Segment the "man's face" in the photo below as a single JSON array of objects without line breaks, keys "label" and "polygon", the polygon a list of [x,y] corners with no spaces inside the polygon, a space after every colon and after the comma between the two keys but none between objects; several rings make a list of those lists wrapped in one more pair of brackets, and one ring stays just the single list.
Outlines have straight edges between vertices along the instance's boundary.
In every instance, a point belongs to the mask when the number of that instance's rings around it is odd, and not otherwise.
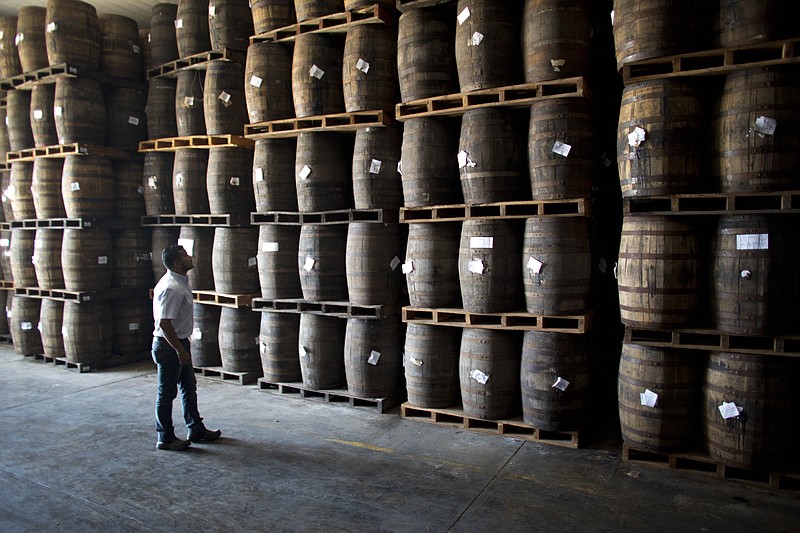
[{"label": "man's face", "polygon": [[193,260],[192,256],[188,255],[188,254],[184,248],[180,248],[180,254],[176,262],[180,263],[181,267],[187,272],[193,268],[194,268]]}]

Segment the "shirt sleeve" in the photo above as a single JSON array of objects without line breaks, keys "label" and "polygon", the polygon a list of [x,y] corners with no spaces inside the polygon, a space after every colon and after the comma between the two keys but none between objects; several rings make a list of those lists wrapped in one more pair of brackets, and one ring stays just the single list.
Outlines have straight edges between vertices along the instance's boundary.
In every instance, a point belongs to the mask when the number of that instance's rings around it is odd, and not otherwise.
[{"label": "shirt sleeve", "polygon": [[167,288],[159,296],[157,300],[158,305],[157,308],[157,320],[165,319],[172,320],[177,319],[183,297],[179,292],[173,289]]}]

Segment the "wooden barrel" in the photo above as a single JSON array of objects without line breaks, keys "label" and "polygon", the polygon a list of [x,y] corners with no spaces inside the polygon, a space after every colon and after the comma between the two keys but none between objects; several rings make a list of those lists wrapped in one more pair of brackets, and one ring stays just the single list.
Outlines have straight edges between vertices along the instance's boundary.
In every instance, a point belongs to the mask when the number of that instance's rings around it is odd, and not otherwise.
[{"label": "wooden barrel", "polygon": [[398,302],[401,269],[399,228],[398,224],[381,224],[370,222],[352,222],[348,224],[345,265],[349,302],[356,305],[390,305]]},{"label": "wooden barrel", "polygon": [[102,291],[111,288],[113,257],[112,245],[108,230],[98,229],[82,229],[66,228],[64,232],[62,247],[61,261],[63,270],[65,287],[68,291]]},{"label": "wooden barrel", "polygon": [[30,119],[31,128],[35,147],[42,147],[55,145],[59,144],[54,113],[55,88],[55,84],[42,84],[33,87],[31,90]]},{"label": "wooden barrel", "polygon": [[206,135],[206,128],[203,104],[203,93],[205,81],[205,71],[199,70],[186,70],[178,72],[175,96],[175,111],[177,132],[178,136]]},{"label": "wooden barrel", "polygon": [[36,213],[31,190],[33,174],[33,164],[28,162],[11,162],[10,183],[6,193],[10,200],[14,219],[19,220],[31,219],[36,218]]},{"label": "wooden barrel", "polygon": [[400,387],[403,374],[399,316],[380,319],[347,318],[344,348],[344,362],[347,385],[349,393],[362,398],[386,398],[393,397]]},{"label": "wooden barrel", "polygon": [[47,298],[41,299],[40,314],[40,333],[42,346],[44,355],[51,358],[61,357],[65,357],[64,341],[62,331],[63,324],[64,302]]},{"label": "wooden barrel", "polygon": [[56,158],[36,158],[33,164],[31,188],[35,213],[35,218],[43,219],[67,217],[61,192],[61,185],[64,160]]},{"label": "wooden barrel", "polygon": [[50,66],[66,63],[73,66],[82,67],[92,70],[98,70],[100,63],[100,31],[96,8],[89,3],[78,0],[47,0],[47,7],[45,25],[46,30],[45,39],[48,61]]},{"label": "wooden barrel", "polygon": [[9,140],[8,135],[8,131],[6,126],[7,114],[7,110],[5,106],[1,106],[0,109],[0,160],[5,160],[7,152],[10,150]]},{"label": "wooden barrel", "polygon": [[211,148],[209,152],[206,179],[206,185],[210,210],[211,214],[235,214],[248,215],[255,210],[255,203],[253,187],[251,176],[253,165],[252,151],[244,148]]},{"label": "wooden barrel", "polygon": [[40,299],[13,295],[12,299],[11,312],[9,319],[9,327],[15,351],[18,355],[28,356],[43,354],[43,349],[41,336],[38,326],[40,319]]},{"label": "wooden barrel", "polygon": [[208,168],[209,152],[205,150],[189,149],[177,149],[174,156],[172,188],[175,214],[180,215],[199,214],[210,213],[208,191],[206,184],[206,176]]},{"label": "wooden barrel", "polygon": [[591,112],[588,101],[580,98],[556,98],[537,102],[531,108],[528,135],[528,165],[532,196],[535,200],[542,200],[572,198],[590,198],[595,155],[595,145]]},{"label": "wooden barrel", "polygon": [[193,308],[194,329],[191,338],[191,353],[193,365],[197,367],[216,367],[221,366],[220,346],[218,337],[221,311],[221,307],[213,305],[195,304]]},{"label": "wooden barrel", "polygon": [[541,315],[562,315],[579,314],[587,312],[591,277],[591,260],[589,230],[586,217],[563,217],[541,216],[526,219],[522,253],[523,284],[527,311],[532,314]]},{"label": "wooden barrel", "polygon": [[176,26],[177,8],[177,4],[162,3],[153,5],[151,12],[149,40],[150,58],[151,68],[156,67],[175,60],[179,57],[177,46]]},{"label": "wooden barrel", "polygon": [[458,268],[462,300],[464,309],[470,312],[481,313],[492,313],[517,310],[522,300],[521,249],[513,225],[506,220],[472,219],[463,222],[459,249]]},{"label": "wooden barrel", "polygon": [[112,160],[112,166],[114,173],[114,218],[125,220],[138,220],[146,214],[144,196],[143,175],[143,155],[122,160]]},{"label": "wooden barrel", "polygon": [[391,112],[399,97],[397,62],[397,29],[390,25],[361,25],[348,28],[344,45],[342,78],[345,108],[347,112],[381,110]]},{"label": "wooden barrel", "polygon": [[296,117],[300,118],[317,115],[332,114],[344,112],[343,81],[342,75],[343,57],[342,43],[338,37],[316,33],[307,33],[296,36],[292,64],[292,85],[293,103]]},{"label": "wooden barrel", "polygon": [[300,228],[296,226],[288,226],[267,224],[259,226],[259,233],[257,259],[261,296],[268,299],[295,298],[302,298],[302,293],[297,265],[297,257],[299,246]]},{"label": "wooden barrel", "polygon": [[[720,191],[728,193],[747,193],[797,189],[800,185],[795,169],[800,165],[800,156],[795,149],[800,140],[800,79],[795,71],[765,68],[739,70],[726,76],[722,94],[715,106],[711,129],[711,160],[712,174]],[[759,124],[761,120],[767,121],[764,125]],[[773,132],[770,125],[775,127]]]},{"label": "wooden barrel", "polygon": [[247,122],[247,113],[243,79],[244,79],[244,66],[231,62],[211,62],[208,67],[205,78],[203,102],[206,130],[209,135],[226,134],[242,135],[243,125]]},{"label": "wooden barrel", "polygon": [[209,33],[209,0],[178,0],[175,24],[176,42],[179,57],[184,58],[191,55],[215,49],[211,45]]},{"label": "wooden barrel", "polygon": [[270,42],[253,43],[247,50],[244,78],[244,89],[249,123],[255,123],[293,117],[294,113],[292,90],[292,54],[291,50],[282,45]]},{"label": "wooden barrel", "polygon": [[323,316],[306,313],[300,313],[298,348],[302,381],[305,386],[315,390],[340,388],[346,386],[346,376],[344,362],[344,346],[346,330],[346,322],[339,318],[328,316]]},{"label": "wooden barrel", "polygon": [[334,133],[312,132],[314,133],[299,133],[297,140],[295,167],[295,180],[299,212],[308,212],[347,209],[352,206],[351,156],[352,152],[341,135]]},{"label": "wooden barrel", "polygon": [[[666,195],[699,192],[705,188],[701,183],[700,153],[695,148],[702,144],[703,116],[702,102],[694,88],[685,81],[670,79],[656,79],[628,85],[623,91],[617,131],[617,159],[623,197]],[[644,130],[644,140],[633,140],[630,136]]]},{"label": "wooden barrel", "polygon": [[258,239],[258,228],[242,228],[216,227],[214,237],[212,255],[213,278],[216,292],[230,294],[254,294],[259,292],[259,284],[256,254]]},{"label": "wooden barrel", "polygon": [[213,291],[215,286],[212,260],[215,232],[215,228],[211,227],[189,226],[181,226],[178,244],[184,247],[189,255],[193,257],[194,268],[187,273],[190,287],[194,290],[206,290]]},{"label": "wooden barrel", "polygon": [[148,138],[155,139],[174,137],[178,135],[175,107],[177,80],[168,78],[153,78],[148,81],[148,92],[146,108]]},{"label": "wooden barrel", "polygon": [[54,105],[55,123],[59,144],[84,143],[100,146],[104,146],[106,123],[106,112],[105,99],[102,86],[99,82],[90,79],[80,78],[60,77],[56,82]]},{"label": "wooden barrel", "polygon": [[142,78],[141,48],[138,25],[136,21],[128,17],[112,14],[103,14],[98,17],[100,33],[100,71],[113,76],[125,79],[138,80]]},{"label": "wooden barrel", "polygon": [[458,258],[461,227],[460,223],[410,223],[409,228],[405,264],[405,275],[410,305],[414,307],[439,308],[461,308],[461,296],[458,269]]},{"label": "wooden barrel", "polygon": [[111,233],[111,240],[113,256],[112,286],[116,288],[150,288],[154,284],[151,261],[151,228],[132,228],[130,229],[116,230]]},{"label": "wooden barrel", "polygon": [[528,83],[587,75],[589,71],[592,28],[589,0],[582,0],[566,3],[555,0],[525,0],[522,28],[522,50],[525,80]]},{"label": "wooden barrel", "polygon": [[111,304],[107,301],[81,302],[65,301],[62,332],[63,334],[65,354],[68,361],[75,363],[101,363],[112,358],[114,327]]},{"label": "wooden barrel", "polygon": [[[797,375],[796,368],[791,366],[794,362],[780,357],[768,357],[735,353],[712,352],[709,357],[703,385],[702,411],[705,446],[711,458],[725,464],[748,469],[771,469],[788,465],[794,448],[792,436],[794,431],[791,400]],[[738,417],[723,418],[720,408],[724,403],[734,403],[741,411]]]},{"label": "wooden barrel", "polygon": [[458,159],[453,155],[458,153],[458,130],[456,124],[451,120],[434,117],[408,119],[404,124],[401,157],[401,174],[404,203],[406,207],[455,204],[463,203],[463,195],[459,184],[458,171]]},{"label": "wooden barrel", "polygon": [[153,324],[152,303],[146,295],[142,297],[126,298],[125,305],[112,305],[113,326],[112,347],[113,354],[125,357],[134,357],[140,355],[146,355],[150,350],[153,338],[152,331]]},{"label": "wooden barrel", "polygon": [[35,268],[32,262],[34,251],[35,232],[27,229],[13,229],[10,244],[10,263],[12,276],[15,287],[38,287]]},{"label": "wooden barrel", "polygon": [[98,219],[111,218],[113,214],[114,174],[110,160],[104,157],[96,156],[70,155],[65,158],[62,174],[61,191],[67,217],[72,218],[94,218]]},{"label": "wooden barrel", "polygon": [[11,264],[11,252],[10,248],[11,236],[12,234],[10,230],[0,231],[0,265],[2,266],[3,280],[13,280]]},{"label": "wooden barrel", "polygon": [[255,141],[255,147],[253,155],[253,183],[256,212],[276,211],[298,211],[297,196],[295,180],[296,139],[260,139]]},{"label": "wooden barrel", "polygon": [[524,182],[522,170],[524,153],[519,145],[510,113],[500,109],[487,108],[466,111],[463,115],[460,134],[458,160],[461,187],[465,202],[470,205],[527,199],[527,188],[522,186]]},{"label": "wooden barrel", "polygon": [[[700,368],[697,364],[697,354],[692,351],[624,343],[620,360],[617,391],[622,439],[633,448],[658,452],[687,451],[693,448],[697,440],[700,418],[698,411],[700,396]],[[656,394],[657,398],[654,407],[642,402],[642,395],[648,390]]]},{"label": "wooden barrel", "polygon": [[254,26],[254,33],[257,35],[275,29],[286,27],[295,21],[294,3],[293,0],[251,0],[250,4],[252,17]]},{"label": "wooden barrel", "polygon": [[247,308],[238,309],[223,307],[221,311],[218,334],[220,353],[223,370],[230,372],[248,372],[261,373],[261,365],[259,348],[260,315]]},{"label": "wooden barrel", "polygon": [[354,203],[356,209],[398,209],[403,206],[402,183],[400,174],[398,170],[402,147],[402,129],[393,127],[382,127],[380,128],[361,128],[356,131],[353,155],[352,172]]},{"label": "wooden barrel", "polygon": [[31,6],[25,6],[19,8],[16,33],[23,35],[18,40],[17,48],[19,55],[19,59],[23,72],[30,72],[48,67],[49,64],[45,39],[46,25],[46,15],[47,11],[45,7]]},{"label": "wooden barrel", "polygon": [[147,215],[173,214],[175,210],[174,198],[172,186],[173,182],[172,177],[175,155],[169,152],[147,152],[144,158],[144,198]]},{"label": "wooden barrel", "polygon": [[713,274],[711,306],[714,328],[724,332],[745,335],[764,335],[772,333],[788,333],[794,329],[794,317],[797,310],[796,295],[800,289],[797,273],[800,268],[800,252],[794,230],[797,221],[795,217],[768,215],[729,215],[719,217],[712,249],[711,269]]},{"label": "wooden barrel", "polygon": [[310,301],[345,301],[348,297],[346,270],[345,264],[347,232],[347,227],[336,225],[303,224],[301,228],[298,249],[297,261],[303,298]]},{"label": "wooden barrel", "polygon": [[121,87],[117,88],[109,87],[106,92],[106,146],[127,150],[137,151],[139,143],[148,138],[146,109],[147,103],[147,92],[136,89]]},{"label": "wooden barrel", "polygon": [[307,20],[341,12],[343,9],[343,0],[294,0],[294,5],[297,21],[302,22]]},{"label": "wooden barrel", "polygon": [[701,253],[696,230],[690,223],[665,216],[624,216],[617,271],[618,286],[622,323],[636,327],[667,328],[691,325],[696,316],[703,286]]},{"label": "wooden barrel", "polygon": [[400,16],[398,24],[397,61],[400,95],[402,103],[429,97],[457,93],[459,88],[454,56],[454,29],[441,12],[433,9],[425,8],[407,10]]},{"label": "wooden barrel", "polygon": [[142,63],[143,73],[146,78],[147,70],[153,67],[152,60],[151,48],[150,37],[151,39],[150,28],[146,29],[140,29],[139,33],[140,35],[140,40],[142,44]]},{"label": "wooden barrel", "polygon": [[300,382],[302,378],[298,353],[298,346],[300,319],[300,314],[262,312],[261,317],[259,343],[261,363],[264,379],[270,382]]},{"label": "wooden barrel", "polygon": [[404,371],[409,403],[415,406],[430,408],[443,408],[460,405],[459,363],[459,353],[461,341],[461,330],[457,328],[441,327],[424,324],[408,323],[406,331],[404,349],[405,360]]},{"label": "wooden barrel", "polygon": [[0,79],[4,79],[21,74],[23,72],[21,67],[19,54],[17,52],[17,43],[21,40],[17,37],[18,33],[18,17],[8,16],[2,16],[0,19]]},{"label": "wooden barrel", "polygon": [[719,0],[715,5],[716,10],[712,19],[714,30],[716,47],[728,47],[739,46],[774,40],[781,37],[787,23],[781,15],[784,7],[788,7],[788,3],[779,1],[747,0]]},{"label": "wooden barrel", "polygon": [[459,20],[455,34],[455,57],[461,92],[513,85],[521,81],[518,65],[521,64],[518,46],[518,22],[512,9],[503,3],[492,0],[459,0],[457,10],[459,17],[463,17],[467,8],[467,18]]},{"label": "wooden barrel", "polygon": [[35,236],[32,259],[39,288],[46,289],[64,289],[64,280],[61,262],[61,256],[63,236],[63,230],[46,228],[40,228],[33,232]]},{"label": "wooden barrel", "polygon": [[[581,429],[589,402],[589,359],[587,337],[581,334],[530,330],[524,333],[520,372],[523,419],[526,423],[539,429],[552,431]],[[563,391],[564,381],[569,382]]]},{"label": "wooden barrel", "polygon": [[5,123],[8,134],[9,147],[11,151],[18,151],[33,148],[34,144],[30,119],[31,95],[30,91],[18,90],[10,90],[6,96],[7,103],[6,110],[6,118]]},{"label": "wooden barrel", "polygon": [[158,282],[165,274],[166,270],[161,259],[163,249],[169,246],[177,244],[179,237],[180,227],[157,226],[152,228],[151,240],[152,242],[152,264],[154,279]]},{"label": "wooden barrel", "polygon": [[464,328],[462,332],[459,359],[459,380],[464,413],[468,416],[485,419],[501,419],[510,418],[520,412],[520,373],[521,351],[519,332],[486,329]]},{"label": "wooden barrel", "polygon": [[216,50],[223,48],[244,51],[248,49],[249,38],[254,32],[252,16],[250,9],[249,0],[209,0],[208,7],[208,20],[211,49]]}]

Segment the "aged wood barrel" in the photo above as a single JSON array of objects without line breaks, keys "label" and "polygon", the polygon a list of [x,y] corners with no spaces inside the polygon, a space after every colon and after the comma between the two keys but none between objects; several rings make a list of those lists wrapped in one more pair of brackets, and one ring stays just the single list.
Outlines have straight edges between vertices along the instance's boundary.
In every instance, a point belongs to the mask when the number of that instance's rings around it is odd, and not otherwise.
[{"label": "aged wood barrel", "polygon": [[713,275],[711,305],[713,325],[716,329],[729,333],[745,335],[764,335],[772,333],[788,333],[793,330],[797,309],[796,296],[800,288],[797,273],[800,269],[800,250],[794,233],[797,222],[796,217],[783,215],[727,215],[718,217],[717,227],[712,246],[711,271]]},{"label": "aged wood barrel", "polygon": [[356,131],[353,155],[352,172],[354,203],[356,209],[398,209],[403,206],[402,181],[398,170],[402,148],[402,129],[394,127],[382,127],[378,128],[361,128]]},{"label": "aged wood barrel", "polygon": [[526,219],[522,253],[523,284],[527,311],[532,314],[541,315],[567,315],[584,313],[589,307],[589,293],[591,277],[591,260],[589,230],[586,217],[564,217],[542,216]]},{"label": "aged wood barrel", "polygon": [[[30,72],[48,67],[49,64],[45,39],[46,25],[46,7],[24,6],[19,8],[16,34],[23,34],[18,39],[17,49],[19,54],[19,59],[23,72]],[[12,31],[12,42],[14,40]]]},{"label": "aged wood barrel", "polygon": [[214,214],[235,214],[248,215],[255,210],[255,202],[253,188],[253,182],[250,176],[252,172],[252,151],[242,148],[213,148],[209,149],[206,183],[210,212]]},{"label": "aged wood barrel", "polygon": [[256,255],[258,239],[258,229],[253,227],[242,228],[216,227],[215,232],[212,253],[212,262],[215,291],[220,293],[233,294],[255,294],[259,292],[258,269]]},{"label": "aged wood barrel", "polygon": [[346,270],[345,266],[347,231],[347,226],[337,225],[303,224],[300,233],[297,258],[298,269],[303,298],[310,301],[345,301],[348,297]]},{"label": "aged wood barrel", "polygon": [[351,147],[341,135],[334,133],[315,132],[311,133],[299,133],[297,140],[295,167],[295,181],[299,212],[325,211],[351,208],[353,201],[351,172]]},{"label": "aged wood barrel", "polygon": [[346,320],[346,327],[344,347],[344,362],[347,385],[349,393],[362,398],[392,398],[401,386],[403,374],[399,316],[379,319],[350,318]]},{"label": "aged wood barrel", "polygon": [[[705,446],[711,458],[724,464],[749,469],[770,469],[783,467],[790,462],[790,454],[794,451],[792,405],[793,387],[796,382],[797,368],[788,358],[720,352],[712,352],[709,356],[703,386],[702,410]],[[737,417],[723,418],[720,408],[724,403],[733,403],[742,410]]]},{"label": "aged wood barrel", "polygon": [[45,25],[46,30],[45,41],[49,65],[52,66],[64,63],[93,70],[98,70],[100,62],[100,33],[98,17],[95,7],[88,3],[78,0],[48,0],[47,5]]},{"label": "aged wood barrel", "polygon": [[180,227],[156,226],[152,228],[151,240],[152,242],[152,265],[154,278],[157,283],[164,275],[166,270],[161,259],[163,249],[167,247],[178,243],[180,231]]},{"label": "aged wood barrel", "polygon": [[520,62],[518,44],[518,22],[513,11],[506,4],[490,0],[459,0],[457,10],[459,18],[455,33],[455,58],[461,92],[513,85],[521,81],[519,70]]},{"label": "aged wood barrel", "polygon": [[44,356],[53,358],[60,357],[65,357],[64,341],[62,331],[63,324],[64,302],[47,298],[41,299],[39,328]]},{"label": "aged wood barrel", "polygon": [[109,87],[106,92],[106,146],[122,149],[136,151],[140,142],[148,138],[146,109],[147,103],[147,92],[137,89],[118,87],[120,88]]},{"label": "aged wood barrel", "polygon": [[146,152],[144,159],[144,198],[147,215],[173,214],[175,210],[172,175],[175,156],[172,152]]},{"label": "aged wood barrel", "polygon": [[175,103],[177,83],[176,79],[162,78],[153,78],[148,81],[148,92],[146,108],[148,139],[157,139],[173,137],[178,135],[175,107]]},{"label": "aged wood barrel", "polygon": [[144,172],[143,155],[122,160],[118,159],[111,162],[114,173],[114,218],[125,220],[138,220],[146,214],[143,181]]},{"label": "aged wood barrel", "polygon": [[113,257],[113,251],[109,231],[102,229],[82,229],[66,228],[64,232],[62,245],[61,262],[63,270],[65,288],[69,291],[102,291],[111,288]]},{"label": "aged wood barrel", "polygon": [[31,92],[22,90],[10,90],[5,97],[7,101],[5,125],[7,129],[8,135],[9,147],[11,151],[19,151],[34,147],[34,142],[30,120]]},{"label": "aged wood barrel", "polygon": [[800,139],[800,81],[796,72],[789,70],[764,68],[739,70],[726,76],[721,96],[715,105],[711,128],[711,164],[712,176],[721,192],[736,193],[769,192],[779,190],[796,190],[800,185],[800,181],[795,170],[800,164],[800,156],[796,149]]},{"label": "aged wood barrel", "polygon": [[408,323],[406,331],[404,349],[405,360],[404,367],[407,394],[409,403],[417,407],[442,408],[460,405],[459,358],[461,339],[461,332],[460,328],[443,327],[424,324]]},{"label": "aged wood barrel", "polygon": [[212,260],[215,232],[215,228],[211,227],[191,226],[181,226],[178,244],[184,247],[189,255],[193,257],[194,268],[187,273],[190,287],[194,290],[208,290],[213,291],[215,286]]},{"label": "aged wood barrel", "polygon": [[254,313],[248,308],[239,309],[223,307],[221,311],[218,334],[220,353],[223,370],[230,372],[250,372],[261,373],[261,364],[259,350],[260,317],[258,313]]},{"label": "aged wood barrel", "polygon": [[463,195],[459,186],[458,169],[458,159],[453,155],[458,153],[458,135],[457,122],[435,117],[409,119],[404,123],[400,170],[405,207],[456,204],[463,203]]},{"label": "aged wood barrel", "polygon": [[69,301],[65,303],[64,307],[62,332],[63,334],[65,354],[68,361],[75,363],[101,363],[112,358],[112,352],[114,332],[114,326],[112,314],[112,306],[108,301],[78,302]]},{"label": "aged wood barrel", "polygon": [[691,223],[664,216],[624,216],[617,271],[619,296],[622,322],[627,325],[636,327],[667,328],[691,325],[696,317],[703,288],[701,248],[696,229]]},{"label": "aged wood barrel", "polygon": [[0,79],[6,79],[21,74],[23,71],[20,62],[20,57],[17,50],[17,43],[21,40],[17,37],[18,33],[18,17],[8,16],[2,16],[0,19]]},{"label": "aged wood barrel", "polygon": [[61,262],[61,256],[63,236],[63,230],[57,229],[39,228],[34,232],[30,232],[35,234],[32,262],[34,266],[39,289],[64,289],[64,280]]},{"label": "aged wood barrel", "polygon": [[209,0],[178,0],[175,24],[176,42],[179,57],[183,58],[195,54],[212,50],[209,33]]},{"label": "aged wood barrel", "polygon": [[263,312],[261,315],[259,343],[261,363],[264,379],[270,382],[300,382],[302,378],[298,353],[298,346],[300,319],[300,315],[293,313],[277,313]]},{"label": "aged wood barrel", "polygon": [[590,198],[595,155],[595,144],[591,112],[588,101],[581,98],[556,98],[537,102],[531,108],[528,132],[528,167],[533,200],[542,200],[572,198]]},{"label": "aged wood barrel", "polygon": [[27,229],[11,229],[10,254],[10,258],[11,272],[15,287],[38,287],[36,272],[33,263],[35,232]]},{"label": "aged wood barrel", "polygon": [[256,212],[279,211],[298,212],[297,195],[295,180],[296,139],[262,139],[256,140],[253,156],[253,179]]},{"label": "aged wood barrel", "polygon": [[247,111],[244,90],[244,66],[231,62],[211,62],[208,67],[205,78],[203,102],[206,130],[209,135],[226,134],[242,135],[243,126],[247,121]]},{"label": "aged wood barrel", "polygon": [[244,88],[249,124],[293,117],[294,113],[292,90],[292,51],[283,45],[269,42],[261,42],[250,45],[247,50],[244,78]]},{"label": "aged wood barrel", "polygon": [[208,20],[211,49],[215,50],[225,48],[244,51],[248,49],[249,38],[254,32],[252,16],[250,9],[249,0],[209,0],[208,9]]},{"label": "aged wood barrel", "polygon": [[398,224],[383,224],[368,222],[351,222],[348,226],[347,235],[345,265],[349,302],[358,305],[390,305],[398,302],[401,267],[401,262],[399,258],[402,254]]},{"label": "aged wood barrel", "polygon": [[302,22],[314,18],[337,13],[343,11],[343,0],[295,0],[294,5],[297,21]]},{"label": "aged wood barrel", "polygon": [[520,386],[521,345],[519,332],[486,329],[464,328],[462,332],[459,359],[459,378],[462,402],[465,415],[484,419],[502,419],[509,418],[519,413],[521,404]]},{"label": "aged wood barrel", "polygon": [[34,204],[35,218],[43,219],[67,217],[61,192],[61,185],[64,160],[57,158],[36,158],[33,163],[31,189]]},{"label": "aged wood barrel", "polygon": [[461,295],[458,268],[458,259],[461,227],[461,223],[410,223],[409,227],[405,263],[405,275],[410,305],[414,307],[437,308],[461,308]]},{"label": "aged wood barrel", "polygon": [[151,12],[149,40],[150,58],[151,68],[156,67],[175,60],[179,57],[177,46],[176,26],[177,10],[177,4],[162,3],[153,5]]},{"label": "aged wood barrel", "polygon": [[33,87],[30,92],[31,96],[30,111],[30,123],[35,147],[42,147],[55,145],[59,144],[54,113],[55,89],[55,84],[42,84]]},{"label": "aged wood barrel", "polygon": [[141,50],[141,44],[137,22],[129,17],[113,14],[103,14],[98,17],[100,36],[100,51],[99,70],[109,75],[125,79],[138,80],[142,78]]},{"label": "aged wood barrel", "polygon": [[410,9],[400,15],[398,24],[397,61],[400,94],[402,103],[429,97],[457,93],[459,88],[455,61],[454,38],[454,29],[442,12],[427,8]]},{"label": "aged wood barrel", "polygon": [[495,202],[522,200],[527,199],[527,187],[523,187],[524,180],[522,170],[524,153],[518,141],[511,115],[507,110],[486,108],[467,111],[463,114],[459,142],[458,162],[461,187],[465,202],[470,205]]},{"label": "aged wood barrel", "polygon": [[715,47],[727,47],[738,46],[773,40],[781,37],[788,24],[781,15],[789,5],[786,1],[741,0],[718,0],[715,4],[715,11],[712,20],[715,36]]},{"label": "aged wood barrel", "polygon": [[6,193],[10,200],[14,219],[19,220],[31,219],[36,218],[36,215],[32,192],[33,164],[28,162],[11,162],[10,183]]},{"label": "aged wood barrel", "polygon": [[112,347],[113,354],[125,357],[133,357],[139,355],[145,356],[149,354],[153,338],[152,331],[153,324],[152,303],[146,295],[142,297],[126,298],[124,305],[112,305],[113,326]]},{"label": "aged wood barrel", "polygon": [[104,219],[113,217],[114,181],[113,168],[109,159],[99,156],[70,155],[65,158],[62,174],[61,189],[66,215],[70,218],[89,218]]},{"label": "aged wood barrel", "polygon": [[[582,429],[589,401],[589,364],[588,343],[585,335],[569,333],[530,330],[524,333],[520,372],[523,419],[528,424],[539,429],[550,431]],[[563,391],[564,381],[569,382]]]},{"label": "aged wood barrel", "polygon": [[2,266],[3,280],[8,280],[13,281],[11,262],[11,252],[10,248],[11,236],[12,234],[10,230],[0,231],[0,265]]},{"label": "aged wood barrel", "polygon": [[218,337],[221,311],[221,307],[213,305],[195,304],[193,308],[194,329],[191,338],[191,353],[193,365],[197,367],[214,367],[221,366],[220,346]]},{"label": "aged wood barrel", "polygon": [[153,286],[154,282],[153,277],[151,253],[151,228],[132,228],[128,229],[111,231],[111,240],[113,256],[112,286],[116,288],[136,288],[141,287],[148,288]]},{"label": "aged wood barrel", "polygon": [[302,298],[299,273],[297,266],[300,232],[300,228],[296,226],[288,226],[267,224],[259,226],[259,233],[257,259],[261,296],[268,299],[297,298]]},{"label": "aged wood barrel", "polygon": [[178,215],[210,213],[208,192],[206,181],[208,167],[209,151],[185,148],[176,150],[174,155],[172,188],[173,192],[174,212]]},{"label": "aged wood barrel", "polygon": [[347,112],[379,110],[392,111],[399,97],[399,90],[397,64],[397,29],[390,25],[370,25],[352,26],[347,32],[344,45],[342,78],[345,107]]},{"label": "aged wood barrel", "polygon": [[9,320],[9,327],[15,351],[18,355],[39,355],[43,353],[42,339],[38,326],[40,319],[40,299],[13,295]]},{"label": "aged wood barrel", "polygon": [[463,222],[459,250],[458,267],[463,307],[467,312],[482,313],[493,313],[517,310],[521,304],[523,293],[521,267],[521,250],[514,226],[508,220],[471,219]]},{"label": "aged wood barrel", "polygon": [[308,313],[300,313],[298,348],[302,381],[305,386],[315,390],[343,388],[346,384],[346,375],[344,361],[344,348],[346,329],[346,321],[336,317],[316,315]]},{"label": "aged wood barrel", "polygon": [[256,35],[276,29],[285,27],[291,24],[295,21],[294,3],[293,0],[251,0],[250,4],[252,17],[254,26],[254,32]]},{"label": "aged wood barrel", "polygon": [[203,95],[205,80],[205,71],[199,70],[187,70],[178,72],[175,96],[175,109],[177,136],[206,135],[206,128],[203,104]]},{"label": "aged wood barrel", "polygon": [[317,115],[332,114],[344,112],[343,81],[342,77],[343,57],[342,43],[339,37],[315,33],[298,34],[295,41],[292,64],[292,85],[293,103],[296,117],[300,118]]},{"label": "aged wood barrel", "polygon": [[[699,435],[700,417],[699,412],[701,366],[697,364],[699,354],[693,351],[623,343],[617,385],[620,425],[623,440],[633,448],[658,452],[687,451],[693,448]],[[642,395],[648,390],[656,394],[657,398],[654,407],[642,402]]]},{"label": "aged wood barrel", "polygon": [[[696,148],[702,144],[703,118],[702,101],[693,86],[684,81],[672,79],[660,79],[640,82],[626,86],[622,93],[617,134],[617,159],[623,197],[650,196],[699,192],[708,188],[701,180],[700,154]],[[634,140],[630,136],[644,130],[644,140]]]},{"label": "aged wood barrel", "polygon": [[80,78],[61,77],[56,82],[54,105],[55,123],[59,144],[84,143],[100,146],[104,146],[106,125],[106,111],[105,98],[102,85],[98,82],[90,79]]},{"label": "aged wood barrel", "polygon": [[525,82],[532,83],[546,80],[561,79],[587,75],[589,71],[592,28],[591,21],[589,0],[582,0],[566,3],[555,0],[525,0],[521,38]]}]

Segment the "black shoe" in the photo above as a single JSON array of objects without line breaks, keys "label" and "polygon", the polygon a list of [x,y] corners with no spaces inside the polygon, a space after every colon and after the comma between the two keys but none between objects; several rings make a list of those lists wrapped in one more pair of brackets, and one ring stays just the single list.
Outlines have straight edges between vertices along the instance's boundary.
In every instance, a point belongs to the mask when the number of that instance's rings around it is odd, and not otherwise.
[{"label": "black shoe", "polygon": [[173,439],[162,441],[157,441],[156,448],[160,450],[179,451],[186,450],[191,444],[190,440],[185,440],[177,438],[171,438]]},{"label": "black shoe", "polygon": [[190,430],[188,436],[189,441],[194,442],[206,442],[213,441],[217,439],[221,436],[221,430],[209,430],[203,426],[199,428],[195,428]]}]

